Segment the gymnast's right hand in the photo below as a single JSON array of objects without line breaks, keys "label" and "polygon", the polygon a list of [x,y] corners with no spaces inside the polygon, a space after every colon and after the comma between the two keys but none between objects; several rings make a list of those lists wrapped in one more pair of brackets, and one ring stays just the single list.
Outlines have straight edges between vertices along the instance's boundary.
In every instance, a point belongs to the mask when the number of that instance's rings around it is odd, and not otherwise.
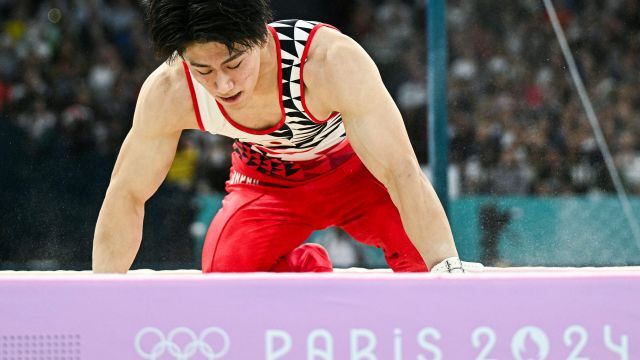
[{"label": "gymnast's right hand", "polygon": [[[183,129],[198,128],[181,64],[177,60],[174,65],[163,64],[146,80],[141,90],[136,107],[133,124],[120,150],[97,222],[94,236],[92,266],[94,273],[126,273],[132,265],[141,243],[145,202],[154,194],[166,176],[174,158],[178,142]],[[172,101],[167,101],[167,93],[172,93]]]}]

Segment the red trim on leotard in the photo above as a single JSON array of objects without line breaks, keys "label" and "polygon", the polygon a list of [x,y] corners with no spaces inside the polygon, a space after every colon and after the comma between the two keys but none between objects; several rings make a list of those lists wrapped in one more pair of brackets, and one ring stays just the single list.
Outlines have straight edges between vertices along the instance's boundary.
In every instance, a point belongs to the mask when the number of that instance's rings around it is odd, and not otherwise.
[{"label": "red trim on leotard", "polygon": [[202,121],[200,112],[197,98],[194,87],[193,82],[189,68],[186,62],[184,60],[183,65],[189,88],[196,117],[197,122],[199,127],[201,131],[205,131]]},{"label": "red trim on leotard", "polygon": [[340,31],[333,26],[326,24],[321,23],[315,26],[312,30],[307,40],[303,54],[301,58],[300,71],[300,90],[302,107],[311,120],[316,123],[324,123],[328,121],[335,116],[339,112],[332,112],[326,119],[322,120],[317,119],[309,110],[306,103],[305,96],[303,73],[304,68],[310,48],[311,43],[316,33],[321,27],[327,27]]},{"label": "red trim on leotard", "polygon": [[274,38],[276,47],[278,70],[278,83],[279,103],[282,115],[281,119],[277,124],[270,128],[262,130],[251,129],[241,125],[234,121],[228,114],[222,105],[216,100],[216,102],[221,112],[229,123],[240,131],[256,135],[262,135],[269,134],[281,128],[285,122],[286,118],[286,115],[282,98],[282,71],[281,48],[280,42],[274,27],[268,26],[268,28]]}]

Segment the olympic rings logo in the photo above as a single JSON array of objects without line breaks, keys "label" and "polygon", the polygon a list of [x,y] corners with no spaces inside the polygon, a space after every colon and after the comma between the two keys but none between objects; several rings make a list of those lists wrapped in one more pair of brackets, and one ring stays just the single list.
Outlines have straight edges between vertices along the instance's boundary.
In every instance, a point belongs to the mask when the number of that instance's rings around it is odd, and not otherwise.
[{"label": "olympic rings logo", "polygon": [[[143,359],[152,360],[158,360],[167,352],[177,360],[188,360],[198,353],[203,355],[209,360],[219,359],[226,355],[230,347],[230,339],[228,334],[223,330],[217,327],[210,327],[205,329],[199,336],[192,330],[186,327],[179,327],[171,331],[166,338],[162,331],[154,327],[147,327],[138,332],[135,339],[135,347],[136,351]],[[222,339],[223,346],[219,351],[215,351],[207,340],[207,336],[215,334]],[[143,338],[148,338],[148,336],[157,337],[157,341],[150,351],[145,351],[142,347]],[[188,336],[190,340],[181,346],[173,340],[180,334]]]}]

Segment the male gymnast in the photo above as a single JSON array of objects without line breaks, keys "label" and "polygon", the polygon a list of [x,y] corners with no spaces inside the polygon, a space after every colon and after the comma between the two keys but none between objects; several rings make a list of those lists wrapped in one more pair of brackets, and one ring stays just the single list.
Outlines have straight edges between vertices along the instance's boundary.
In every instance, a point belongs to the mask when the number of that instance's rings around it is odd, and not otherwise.
[{"label": "male gymnast", "polygon": [[300,20],[272,21],[272,13],[266,0],[148,0],[148,20],[154,49],[165,62],[148,77],[140,92],[131,129],[122,145],[96,226],[93,248],[93,270],[97,273],[125,273],[130,268],[141,243],[145,202],[153,195],[169,171],[182,130],[191,128],[235,139],[226,196],[207,233],[202,256],[202,272],[288,272],[331,271],[332,265],[323,247],[303,243],[314,230],[338,225],[358,241],[383,249],[389,268],[399,272],[463,272],[446,214],[430,182],[422,172],[409,141],[400,112],[385,87],[374,62],[356,42],[329,25]]}]

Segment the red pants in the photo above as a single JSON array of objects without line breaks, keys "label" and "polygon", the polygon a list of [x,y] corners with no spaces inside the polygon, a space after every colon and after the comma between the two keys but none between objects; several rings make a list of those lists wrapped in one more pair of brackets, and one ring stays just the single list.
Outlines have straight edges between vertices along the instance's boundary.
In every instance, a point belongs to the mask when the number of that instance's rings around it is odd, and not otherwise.
[{"label": "red pants", "polygon": [[222,208],[213,220],[206,237],[202,259],[202,272],[242,272],[275,271],[284,256],[303,243],[313,231],[333,226],[339,226],[360,242],[381,248],[391,269],[403,272],[427,271],[426,265],[404,230],[398,211],[384,186],[374,178],[357,157],[354,157],[330,172],[302,185],[286,188],[244,184],[228,186],[229,194],[224,198]]}]

